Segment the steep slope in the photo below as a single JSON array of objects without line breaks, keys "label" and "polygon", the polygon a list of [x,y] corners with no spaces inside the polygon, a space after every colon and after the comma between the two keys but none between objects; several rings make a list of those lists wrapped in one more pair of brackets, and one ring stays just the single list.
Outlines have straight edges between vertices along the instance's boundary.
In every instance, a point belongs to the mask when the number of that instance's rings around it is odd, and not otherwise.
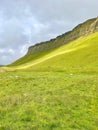
[{"label": "steep slope", "polygon": [[[82,71],[80,72],[87,71],[98,72],[98,32],[91,34],[88,36],[82,37],[69,43],[70,44],[63,45],[63,46],[56,49],[53,51],[45,53],[47,54],[43,53],[43,54],[41,57],[39,53],[38,59],[33,57],[35,55],[32,55],[33,59],[27,62],[28,63],[21,64],[18,66],[11,66],[11,68],[16,69],[24,69],[40,71],[69,71],[74,72],[79,71],[77,72]],[[26,57],[23,59],[27,60]]]},{"label": "steep slope", "polygon": [[82,36],[86,36],[93,33],[98,31],[98,18],[94,18],[94,19],[87,20],[87,21],[81,24],[80,24],[71,31],[68,32],[60,36],[59,36],[56,38],[49,41],[40,43],[41,44],[36,44],[35,46],[31,46],[28,50],[27,54],[26,55],[15,62],[10,65],[12,66],[17,66],[23,64],[24,64],[33,60],[39,59],[40,58],[53,51],[57,48],[58,48],[63,45],[65,45],[65,44],[70,42],[76,39],[77,39]]},{"label": "steep slope", "polygon": [[98,33],[96,33],[84,38],[81,38],[73,42],[71,42],[69,46],[64,46],[60,48],[56,51],[53,52],[56,54],[50,54],[52,55],[46,58],[48,59],[46,59],[41,62],[41,59],[39,63],[36,63],[32,66],[31,67],[32,70],[43,71],[58,71],[75,72],[94,72],[92,73],[98,72]]}]

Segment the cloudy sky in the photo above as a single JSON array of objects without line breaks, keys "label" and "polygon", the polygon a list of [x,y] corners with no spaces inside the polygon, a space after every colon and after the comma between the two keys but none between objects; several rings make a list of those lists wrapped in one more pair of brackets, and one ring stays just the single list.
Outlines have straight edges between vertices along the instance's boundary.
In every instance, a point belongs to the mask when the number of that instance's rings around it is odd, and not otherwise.
[{"label": "cloudy sky", "polygon": [[33,45],[42,41],[45,41],[55,37],[71,29],[77,25],[78,24],[90,18],[92,18],[98,16],[98,0],[0,0],[0,64],[8,64],[12,62],[26,53],[29,46]]}]

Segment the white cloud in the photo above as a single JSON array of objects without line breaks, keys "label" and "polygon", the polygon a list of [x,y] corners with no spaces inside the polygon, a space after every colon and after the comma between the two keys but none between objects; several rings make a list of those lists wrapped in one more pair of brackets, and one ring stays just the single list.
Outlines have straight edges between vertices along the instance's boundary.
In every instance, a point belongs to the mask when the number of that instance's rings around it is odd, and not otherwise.
[{"label": "white cloud", "polygon": [[8,52],[9,53],[12,55],[16,53],[15,52],[13,49],[9,49]]},{"label": "white cloud", "polygon": [[20,48],[20,54],[23,55],[24,55],[24,52],[26,52],[28,47],[28,44],[26,44],[21,47]]}]

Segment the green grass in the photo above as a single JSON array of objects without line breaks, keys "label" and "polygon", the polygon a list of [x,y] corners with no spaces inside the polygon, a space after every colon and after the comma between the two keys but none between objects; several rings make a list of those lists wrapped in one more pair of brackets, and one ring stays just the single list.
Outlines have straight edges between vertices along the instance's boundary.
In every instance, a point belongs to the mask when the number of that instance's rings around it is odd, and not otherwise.
[{"label": "green grass", "polygon": [[9,68],[11,66],[17,66],[23,64],[24,64],[31,61],[31,60],[35,60],[40,58],[47,54],[48,52],[49,54],[48,50],[47,52],[44,52],[31,55],[26,55],[16,61],[9,65],[8,64]]},{"label": "green grass", "polygon": [[74,74],[62,72],[7,72],[3,73],[0,73],[0,130],[97,130],[98,128],[98,94],[97,96],[98,90],[98,74],[96,73],[97,74],[78,73]]},{"label": "green grass", "polygon": [[[76,40],[57,49],[50,51],[38,54],[25,56],[17,61],[11,65],[3,68],[8,71],[0,73],[0,130],[97,130],[98,128],[98,33],[95,33],[88,36],[82,37]],[[11,73],[10,70],[14,70]]]}]

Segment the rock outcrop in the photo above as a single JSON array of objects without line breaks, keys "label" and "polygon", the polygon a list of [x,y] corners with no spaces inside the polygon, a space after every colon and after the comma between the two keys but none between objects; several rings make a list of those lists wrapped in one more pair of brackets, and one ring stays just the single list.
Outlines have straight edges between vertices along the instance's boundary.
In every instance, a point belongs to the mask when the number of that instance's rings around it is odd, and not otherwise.
[{"label": "rock outcrop", "polygon": [[70,42],[82,36],[88,35],[90,34],[98,31],[98,17],[96,18],[95,18],[88,20],[85,22],[81,24],[80,24],[73,29],[73,30],[66,33],[62,35],[57,37],[57,38],[49,40],[51,41],[42,42],[33,46],[29,47],[27,54],[28,55],[34,54],[38,53],[43,52],[54,49]]}]

